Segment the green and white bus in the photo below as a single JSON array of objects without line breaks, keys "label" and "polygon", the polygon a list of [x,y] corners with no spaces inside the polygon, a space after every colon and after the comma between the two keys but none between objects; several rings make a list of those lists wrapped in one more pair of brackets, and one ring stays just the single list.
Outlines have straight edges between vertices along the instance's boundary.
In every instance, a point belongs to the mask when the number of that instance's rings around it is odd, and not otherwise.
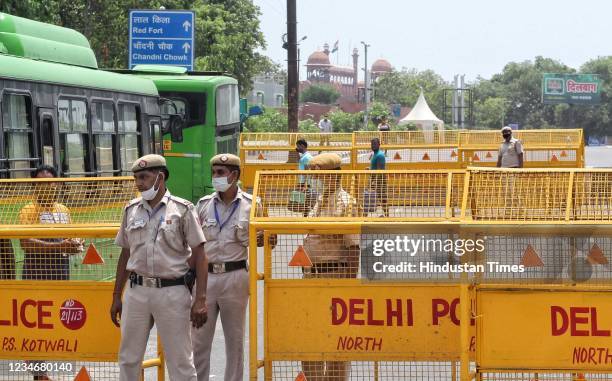
[{"label": "green and white bus", "polygon": [[[219,153],[230,153],[237,154],[240,129],[240,100],[237,80],[222,73],[214,72],[187,72],[185,68],[168,66],[140,65],[130,71],[124,70],[116,72],[133,74],[138,77],[152,80],[162,98],[171,102],[165,102],[162,107],[162,115],[178,114],[182,119],[181,128],[165,133],[163,139],[163,151],[172,175],[169,181],[170,188],[178,196],[195,201],[200,197],[213,192],[209,161],[211,157]],[[169,121],[164,121],[164,125],[169,125]],[[164,132],[171,129],[167,127]]]},{"label": "green and white bus", "polygon": [[0,161],[0,178],[28,177],[33,168],[42,163],[55,166],[62,177],[130,175],[130,166],[137,157],[149,153],[164,153],[171,173],[170,186],[176,195],[194,201],[212,191],[209,159],[217,153],[237,153],[240,128],[240,104],[237,80],[221,73],[187,72],[185,68],[142,65],[131,70],[106,71],[98,69],[95,57],[86,38],[78,31],[0,13]]},{"label": "green and white bus", "polygon": [[41,163],[55,166],[63,177],[106,176],[129,174],[132,163],[141,155],[161,151],[161,127],[160,100],[156,87],[150,80],[98,70],[95,56],[86,38],[81,34],[73,30],[0,13],[0,178],[29,177],[31,170]]}]

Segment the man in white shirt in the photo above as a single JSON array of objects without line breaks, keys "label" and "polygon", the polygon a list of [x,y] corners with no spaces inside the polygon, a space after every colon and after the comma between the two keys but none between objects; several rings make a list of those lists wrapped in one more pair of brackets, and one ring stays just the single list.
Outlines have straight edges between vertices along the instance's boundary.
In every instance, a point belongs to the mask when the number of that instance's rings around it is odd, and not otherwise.
[{"label": "man in white shirt", "polygon": [[512,129],[508,126],[504,126],[501,131],[504,141],[501,145],[498,154],[497,167],[510,168],[523,168],[523,150],[522,143],[517,139],[512,137]]},{"label": "man in white shirt", "polygon": [[320,145],[329,145],[330,141],[330,136],[326,134],[329,134],[333,132],[333,123],[328,119],[328,115],[324,114],[322,119],[319,122],[318,126],[321,134]]}]

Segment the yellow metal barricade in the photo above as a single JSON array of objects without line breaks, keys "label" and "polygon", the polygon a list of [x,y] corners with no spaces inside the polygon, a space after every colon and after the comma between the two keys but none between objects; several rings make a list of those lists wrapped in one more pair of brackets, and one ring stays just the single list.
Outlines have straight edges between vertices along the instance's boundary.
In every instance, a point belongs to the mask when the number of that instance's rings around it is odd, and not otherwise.
[{"label": "yellow metal barricade", "polygon": [[[551,129],[549,130],[523,130],[513,131],[513,137],[518,139],[522,142],[524,150],[524,167],[529,168],[579,168],[585,165],[583,129]],[[502,141],[499,131],[481,131],[472,130],[468,131],[461,131],[459,138],[459,154],[464,165],[483,166],[495,166],[497,161],[499,148]]]},{"label": "yellow metal barricade", "polygon": [[[609,342],[612,284],[612,269],[607,261],[612,251],[611,187],[605,188],[612,176],[612,171],[566,170],[493,170],[472,167],[465,172],[421,171],[260,171],[254,189],[268,215],[251,215],[250,379],[257,379],[260,366],[265,380],[343,379],[490,380],[593,380],[612,379],[612,366],[604,361]],[[427,269],[443,264],[482,267],[482,271],[397,272],[392,279],[376,276],[376,260],[362,254],[360,260],[332,261],[333,265],[321,266],[318,256],[333,255],[336,245],[358,239],[361,251],[390,236],[404,236],[412,242],[454,241],[450,251],[424,246],[414,252]],[[291,191],[299,176],[309,176],[318,191],[320,205],[315,205],[309,216],[287,209]],[[263,281],[263,352],[258,354],[258,283]],[[403,254],[390,250],[384,255],[399,269],[405,269]],[[256,230],[264,231],[265,244],[261,263],[255,243]],[[588,364],[592,351],[603,352],[604,363]],[[384,190],[371,178],[383,175]],[[322,207],[335,212],[330,215],[316,213]],[[521,186],[531,187],[531,199]],[[389,208],[386,214],[381,203],[384,198]],[[318,247],[311,239],[319,237]],[[470,240],[478,244],[467,247]]]},{"label": "yellow metal barricade", "polygon": [[[110,178],[30,179],[0,180],[0,300],[2,307],[0,314],[2,349],[0,357],[0,379],[32,379],[34,369],[44,371],[51,379],[72,380],[85,372],[94,380],[117,380],[119,376],[117,361],[120,332],[111,322],[108,314],[120,250],[113,242],[121,221],[122,208],[138,194],[131,177],[114,177]],[[27,254],[33,239],[47,242],[66,243],[66,254],[38,252]],[[163,356],[155,353],[159,357],[144,361],[145,368],[156,367],[159,381],[164,379]]]},{"label": "yellow metal barricade", "polygon": [[372,151],[370,147],[372,139],[377,138],[381,141],[381,147],[385,152],[387,169],[399,170],[406,169],[459,169],[464,167],[458,150],[459,137],[460,131],[456,130],[434,130],[430,131],[396,131],[384,132],[362,131],[354,132],[353,148],[355,157],[353,169],[369,169]]},{"label": "yellow metal barricade", "polygon": [[[373,138],[380,138],[381,148],[385,153],[387,169],[394,170],[423,169],[464,169],[470,166],[495,167],[498,157],[498,151],[503,139],[499,131],[459,130],[433,130],[431,131],[392,131],[388,132],[366,131],[358,131],[351,133],[314,134],[308,133],[241,133],[240,154],[242,162],[242,171],[241,180],[245,188],[253,189],[255,174],[257,170],[292,170],[298,168],[295,144],[298,139],[305,139],[308,143],[311,154],[315,155],[321,152],[334,152],[342,156],[342,169],[368,169],[372,153],[370,146]],[[525,130],[515,131],[513,136],[521,140],[524,147],[524,164],[526,168],[579,168],[585,165],[583,133],[581,129],[557,129],[555,130]]]},{"label": "yellow metal barricade", "polygon": [[298,169],[298,155],[295,150],[297,140],[302,139],[307,140],[309,152],[313,155],[323,152],[332,152],[338,154],[342,159],[342,169],[353,169],[352,156],[352,134],[348,133],[242,133],[240,137],[241,181],[245,189],[252,189],[254,184],[256,170],[287,170]]}]

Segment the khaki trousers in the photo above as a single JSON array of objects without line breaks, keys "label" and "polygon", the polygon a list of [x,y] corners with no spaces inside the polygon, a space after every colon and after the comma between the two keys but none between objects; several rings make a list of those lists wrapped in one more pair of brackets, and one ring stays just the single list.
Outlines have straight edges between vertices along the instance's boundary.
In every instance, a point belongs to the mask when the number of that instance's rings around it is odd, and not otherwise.
[{"label": "khaki trousers", "polygon": [[249,275],[245,268],[220,274],[209,273],[207,289],[207,297],[208,319],[204,326],[199,329],[192,328],[192,338],[195,364],[198,381],[208,381],[210,372],[210,357],[217,319],[220,315],[225,340],[226,364],[224,376],[224,381],[243,381],[244,347],[246,312],[249,295]]},{"label": "khaki trousers", "polygon": [[128,281],[123,300],[123,309],[121,319],[121,340],[119,356],[120,381],[138,381],[140,376],[142,362],[151,328],[155,322],[163,347],[170,380],[183,381],[196,381],[196,373],[193,360],[190,332],[191,325],[190,320],[191,296],[185,286],[181,285],[162,288],[152,288],[135,285],[131,288]]}]

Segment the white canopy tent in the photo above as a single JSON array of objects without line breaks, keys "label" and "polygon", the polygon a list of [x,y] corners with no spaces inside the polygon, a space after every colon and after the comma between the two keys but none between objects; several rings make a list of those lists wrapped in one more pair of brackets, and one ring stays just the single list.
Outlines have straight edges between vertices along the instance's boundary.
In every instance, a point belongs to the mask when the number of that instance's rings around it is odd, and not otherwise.
[{"label": "white canopy tent", "polygon": [[428,105],[423,93],[422,88],[418,99],[414,106],[408,115],[407,115],[399,121],[399,125],[408,124],[415,124],[419,129],[424,131],[425,139],[428,143],[433,143],[434,136],[433,131],[435,126],[439,130],[443,130],[444,126],[444,122],[441,120],[433,113]]},{"label": "white canopy tent", "polygon": [[408,115],[407,115],[399,121],[399,125],[406,124],[414,124],[423,129],[427,129],[431,130],[435,125],[439,129],[443,129],[444,122],[438,118],[431,110],[424,96],[422,88],[418,99],[414,106]]}]

